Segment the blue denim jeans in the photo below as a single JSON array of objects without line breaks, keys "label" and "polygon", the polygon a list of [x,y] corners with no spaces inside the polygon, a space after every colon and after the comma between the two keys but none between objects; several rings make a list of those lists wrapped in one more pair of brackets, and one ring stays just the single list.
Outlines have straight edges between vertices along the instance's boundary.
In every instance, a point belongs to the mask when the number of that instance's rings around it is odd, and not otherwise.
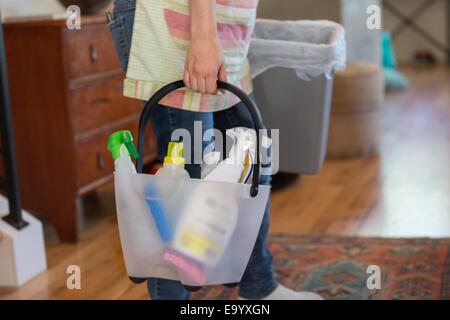
[{"label": "blue denim jeans", "polygon": [[[207,129],[215,128],[221,131],[225,138],[225,130],[234,127],[244,127],[255,128],[249,112],[243,103],[238,104],[224,111],[204,113],[188,111],[159,105],[153,110],[150,119],[157,142],[157,150],[158,158],[162,161],[166,153],[167,148],[174,130],[181,128],[188,130],[191,135],[191,146],[194,146],[194,121],[201,121],[203,134]],[[258,236],[248,264],[239,286],[239,295],[249,299],[260,299],[271,293],[278,284],[273,276],[272,267],[272,255],[268,249],[266,240],[269,226],[269,202],[268,202]],[[114,20],[109,25],[122,67],[126,71],[129,56],[134,18],[136,0],[115,0],[114,13]],[[146,281],[151,299],[188,299],[190,293],[184,289],[180,282],[165,279],[151,278]],[[185,167],[192,178],[200,178],[202,165],[194,164],[194,152],[191,152],[191,161]],[[270,185],[270,175],[261,175],[261,184]],[[203,142],[204,149],[211,142]]]}]

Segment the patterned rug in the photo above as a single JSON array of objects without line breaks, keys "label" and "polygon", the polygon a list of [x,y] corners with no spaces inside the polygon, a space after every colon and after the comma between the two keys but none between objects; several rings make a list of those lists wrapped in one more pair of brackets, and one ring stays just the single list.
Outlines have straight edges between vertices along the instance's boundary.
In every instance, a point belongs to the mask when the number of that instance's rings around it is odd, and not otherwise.
[{"label": "patterned rug", "polygon": [[[274,256],[274,269],[276,277],[281,284],[296,290],[313,291],[328,299],[450,299],[450,239],[397,239],[313,236],[271,235],[269,239],[270,249]],[[237,299],[237,288],[230,289],[223,286],[214,286],[203,288],[192,295],[192,299]]]}]

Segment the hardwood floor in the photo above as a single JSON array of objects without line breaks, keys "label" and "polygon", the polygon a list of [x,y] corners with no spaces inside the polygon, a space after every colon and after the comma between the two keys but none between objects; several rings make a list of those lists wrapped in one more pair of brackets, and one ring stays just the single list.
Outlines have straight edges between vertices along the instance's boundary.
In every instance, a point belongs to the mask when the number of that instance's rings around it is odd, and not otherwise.
[{"label": "hardwood floor", "polygon": [[[380,157],[333,160],[327,160],[321,172],[314,176],[303,176],[291,188],[272,194],[270,233],[320,234],[395,237],[450,237],[450,69],[446,64],[429,69],[416,69],[409,67],[402,70],[412,82],[412,88],[407,92],[388,94],[385,105],[385,127],[382,146],[382,153]],[[96,196],[90,196],[80,201],[81,228],[85,229],[78,244],[58,244],[50,226],[46,225],[48,271],[40,275],[19,288],[0,288],[0,299],[148,299],[145,284],[135,285],[128,280],[122,258],[114,210],[113,189],[110,184],[98,191]],[[82,290],[71,290],[66,289],[66,268],[71,265],[77,265],[81,267]]]},{"label": "hardwood floor", "polygon": [[417,68],[406,68],[402,70],[411,81],[411,90],[399,93],[390,93],[386,98],[384,113],[384,131],[380,157],[326,161],[320,173],[314,176],[302,176],[301,181],[291,188],[272,196],[271,232],[285,232],[297,234],[321,234],[396,237],[450,237],[450,68],[444,64],[431,69]]}]

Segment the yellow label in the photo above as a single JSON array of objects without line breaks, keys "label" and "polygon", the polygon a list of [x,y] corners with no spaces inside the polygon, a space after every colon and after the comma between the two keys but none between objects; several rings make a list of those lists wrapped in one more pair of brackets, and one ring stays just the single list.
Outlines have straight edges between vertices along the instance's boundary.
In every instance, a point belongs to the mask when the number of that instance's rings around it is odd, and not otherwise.
[{"label": "yellow label", "polygon": [[209,252],[213,251],[217,254],[221,253],[222,249],[216,246],[210,241],[206,238],[193,232],[185,230],[182,234],[180,241],[180,245],[200,255],[205,256],[208,250]]}]

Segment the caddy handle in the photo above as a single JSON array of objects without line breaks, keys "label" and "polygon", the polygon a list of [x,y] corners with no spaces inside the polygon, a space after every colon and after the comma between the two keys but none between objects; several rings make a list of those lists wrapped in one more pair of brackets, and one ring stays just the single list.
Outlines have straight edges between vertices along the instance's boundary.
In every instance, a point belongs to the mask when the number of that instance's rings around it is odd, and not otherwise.
[{"label": "caddy handle", "polygon": [[[217,81],[217,87],[220,89],[224,89],[236,95],[245,105],[251,114],[256,132],[256,153],[255,162],[253,165],[253,178],[250,193],[251,197],[256,197],[259,191],[260,171],[259,158],[260,160],[260,143],[259,134],[260,130],[264,128],[259,110],[245,92],[235,86],[225,82]],[[172,91],[185,87],[184,81],[180,80],[166,85],[157,91],[148,101],[144,107],[139,120],[138,143],[138,150],[140,157],[136,161],[136,169],[138,173],[142,173],[143,163],[143,156],[145,136],[145,130],[152,110],[160,101],[164,97]]]}]

